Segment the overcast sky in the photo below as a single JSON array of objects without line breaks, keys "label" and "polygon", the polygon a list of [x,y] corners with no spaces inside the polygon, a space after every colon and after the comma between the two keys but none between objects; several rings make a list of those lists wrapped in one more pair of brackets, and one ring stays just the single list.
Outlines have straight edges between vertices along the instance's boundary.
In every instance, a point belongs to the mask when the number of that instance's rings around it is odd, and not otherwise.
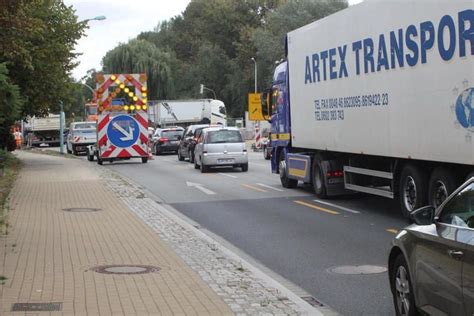
[{"label": "overcast sky", "polygon": [[[102,15],[106,16],[106,20],[100,21],[89,21],[90,28],[86,31],[86,36],[79,41],[76,50],[83,54],[78,59],[80,63],[73,72],[73,76],[77,79],[79,79],[86,75],[87,71],[92,68],[100,69],[102,57],[109,51],[120,43],[124,43],[137,36],[140,32],[153,30],[160,21],[168,20],[173,17],[180,14],[184,11],[190,0],[137,0],[133,1],[127,0],[63,0],[68,5],[73,5],[80,20],[88,19]],[[358,3],[363,0],[349,0],[350,4]]]}]

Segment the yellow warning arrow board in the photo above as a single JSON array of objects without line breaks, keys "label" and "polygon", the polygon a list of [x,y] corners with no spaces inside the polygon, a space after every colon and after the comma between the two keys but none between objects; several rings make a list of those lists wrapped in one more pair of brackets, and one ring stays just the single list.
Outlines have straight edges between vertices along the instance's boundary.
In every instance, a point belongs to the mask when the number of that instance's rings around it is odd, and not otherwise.
[{"label": "yellow warning arrow board", "polygon": [[254,121],[261,121],[265,120],[263,116],[262,110],[261,99],[261,93],[249,93],[248,96],[248,106],[249,120]]}]

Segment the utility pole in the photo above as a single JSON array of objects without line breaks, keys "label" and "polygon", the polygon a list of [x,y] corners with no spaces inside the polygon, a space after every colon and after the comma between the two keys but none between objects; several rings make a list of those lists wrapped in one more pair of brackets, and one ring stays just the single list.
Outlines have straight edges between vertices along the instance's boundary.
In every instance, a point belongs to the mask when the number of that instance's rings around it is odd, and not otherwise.
[{"label": "utility pole", "polygon": [[64,112],[63,103],[62,101],[59,101],[60,109],[60,153],[63,154],[64,154],[64,134],[65,116]]}]

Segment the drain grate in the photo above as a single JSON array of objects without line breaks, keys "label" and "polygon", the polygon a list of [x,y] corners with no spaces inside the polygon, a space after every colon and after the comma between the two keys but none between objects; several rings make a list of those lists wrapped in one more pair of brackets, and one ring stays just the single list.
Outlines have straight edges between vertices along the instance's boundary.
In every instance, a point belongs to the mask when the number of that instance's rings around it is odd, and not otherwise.
[{"label": "drain grate", "polygon": [[376,274],[383,273],[387,271],[387,268],[382,266],[366,265],[356,265],[354,266],[341,266],[328,269],[329,272],[338,274],[353,275],[361,275]]},{"label": "drain grate", "polygon": [[122,275],[143,274],[156,272],[160,270],[160,268],[155,266],[141,265],[106,265],[95,267],[90,269],[98,273],[109,274]]},{"label": "drain grate", "polygon": [[57,311],[61,311],[62,309],[62,303],[58,302],[51,302],[47,303],[13,303],[11,311],[14,312],[42,312]]},{"label": "drain grate", "polygon": [[309,297],[300,297],[314,307],[322,307],[325,305],[323,304],[313,297],[311,296],[307,296]]},{"label": "drain grate", "polygon": [[78,207],[80,208],[66,208],[62,209],[63,211],[70,212],[93,212],[102,211],[102,209],[98,208],[84,208]]}]

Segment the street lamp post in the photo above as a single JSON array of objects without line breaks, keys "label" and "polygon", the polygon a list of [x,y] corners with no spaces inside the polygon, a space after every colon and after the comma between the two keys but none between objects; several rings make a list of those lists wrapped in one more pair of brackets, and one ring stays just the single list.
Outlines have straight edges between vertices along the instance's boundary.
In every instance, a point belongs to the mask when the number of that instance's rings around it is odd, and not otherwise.
[{"label": "street lamp post", "polygon": [[255,83],[254,92],[257,93],[257,63],[254,57],[251,58],[251,59],[254,63],[254,73]]},{"label": "street lamp post", "polygon": [[65,117],[63,105],[63,101],[59,101],[60,109],[60,138],[60,153],[63,154],[64,154],[64,133]]},{"label": "street lamp post", "polygon": [[[101,21],[106,19],[106,16],[101,15],[92,18],[83,20],[78,23],[87,23],[90,21]],[[79,82],[81,84],[89,89],[92,93],[92,99],[94,99],[95,93],[94,89],[85,83]],[[88,117],[87,116],[87,110],[85,105],[84,107],[84,118]]]},{"label": "street lamp post", "polygon": [[207,90],[212,92],[214,96],[214,99],[217,100],[216,94],[214,90],[211,89],[206,87],[202,84],[200,84],[200,94],[202,95],[204,90]]},{"label": "street lamp post", "polygon": [[[90,90],[92,94],[92,99],[94,99],[95,94],[95,90],[91,87],[85,83],[80,82],[78,82],[89,89],[87,90]],[[88,117],[87,116],[87,109],[85,104],[84,106],[84,118]]]},{"label": "street lamp post", "polygon": [[87,19],[84,20],[79,22],[80,23],[86,23],[90,21],[96,20],[97,21],[105,20],[106,18],[106,17],[102,15],[103,16],[97,16],[93,18]]}]

